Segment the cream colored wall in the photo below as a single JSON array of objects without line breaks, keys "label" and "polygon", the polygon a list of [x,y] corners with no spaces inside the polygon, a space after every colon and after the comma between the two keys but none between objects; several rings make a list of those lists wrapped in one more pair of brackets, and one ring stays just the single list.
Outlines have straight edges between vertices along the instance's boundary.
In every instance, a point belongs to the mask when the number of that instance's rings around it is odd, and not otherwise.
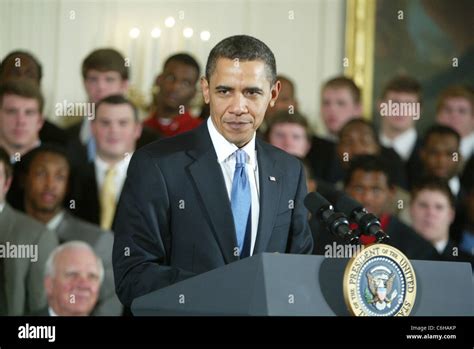
[{"label": "cream colored wall", "polygon": [[[0,55],[2,59],[10,50],[25,49],[34,53],[43,62],[44,74],[42,85],[47,101],[47,116],[60,125],[65,120],[55,120],[52,112],[54,104],[63,101],[85,101],[80,70],[82,60],[90,51],[98,47],[112,46],[118,49],[126,56],[132,56],[132,84],[147,98],[154,77],[159,71],[165,57],[177,51],[187,50],[194,54],[203,68],[210,49],[219,41],[227,36],[244,33],[255,36],[267,43],[276,55],[278,71],[293,78],[297,85],[297,93],[301,110],[321,132],[322,127],[318,121],[319,99],[319,89],[322,82],[329,77],[342,72],[345,8],[345,0],[209,0],[205,1],[175,0],[170,1],[122,0],[99,1],[35,0],[0,0]],[[161,28],[161,35],[154,45],[150,33],[155,26]],[[185,40],[181,31],[186,27],[192,27],[195,33],[191,39]],[[172,15],[177,21],[173,28],[164,27],[164,19]],[[140,28],[140,35],[134,42],[129,36],[129,30],[134,27]],[[199,32],[207,29],[211,34],[209,42],[203,42],[199,37]],[[155,48],[155,62],[151,48]]]}]

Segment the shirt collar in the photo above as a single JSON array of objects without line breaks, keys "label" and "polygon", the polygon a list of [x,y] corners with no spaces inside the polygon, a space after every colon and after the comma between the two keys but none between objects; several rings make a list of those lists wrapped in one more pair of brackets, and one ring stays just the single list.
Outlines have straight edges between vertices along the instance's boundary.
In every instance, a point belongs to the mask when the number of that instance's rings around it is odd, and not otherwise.
[{"label": "shirt collar", "polygon": [[[209,117],[207,123],[208,128],[212,143],[216,152],[219,164],[228,159],[235,151],[239,149],[236,145],[228,141],[216,128],[213,122],[211,117]],[[255,170],[257,163],[256,158],[255,143],[256,133],[254,132],[252,139],[245,146],[241,148],[248,156],[248,164]]]},{"label": "shirt collar", "polygon": [[460,185],[460,180],[458,176],[454,176],[456,177],[452,177],[448,182],[448,184],[454,196],[456,196],[459,194],[461,183]]},{"label": "shirt collar", "polygon": [[410,128],[399,135],[393,139],[388,138],[381,132],[379,138],[382,145],[386,147],[391,147],[401,156],[403,160],[407,161],[411,154],[415,145],[417,137],[417,133],[415,128]]},{"label": "shirt collar", "polygon": [[50,316],[58,316],[56,312],[51,308],[53,307],[48,307],[48,311]]},{"label": "shirt collar", "polygon": [[461,139],[460,145],[460,149],[461,153],[464,158],[465,161],[467,161],[474,151],[474,132],[471,132],[470,134]]},{"label": "shirt collar", "polygon": [[2,213],[5,206],[5,203],[0,203],[0,213]]},{"label": "shirt collar", "polygon": [[[95,163],[96,167],[99,171],[104,172],[108,170],[111,165],[101,159],[99,155],[98,154],[95,158]],[[114,165],[117,169],[119,172],[123,169],[127,169],[133,153],[131,153],[131,154],[125,157],[120,161]]]},{"label": "shirt collar", "polygon": [[448,239],[443,239],[445,240],[442,240],[435,242],[434,246],[440,255],[441,254],[444,252],[444,251],[448,243]]},{"label": "shirt collar", "polygon": [[59,225],[62,221],[64,217],[64,211],[62,210],[52,218],[46,225],[49,230],[55,231]]}]

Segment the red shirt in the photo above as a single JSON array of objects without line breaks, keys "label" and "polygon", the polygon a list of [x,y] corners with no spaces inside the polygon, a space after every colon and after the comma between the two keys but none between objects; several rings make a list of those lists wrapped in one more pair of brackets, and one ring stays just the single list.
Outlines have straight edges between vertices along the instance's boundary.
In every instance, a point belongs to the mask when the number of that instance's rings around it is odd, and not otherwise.
[{"label": "red shirt", "polygon": [[166,137],[174,136],[184,132],[189,131],[195,128],[201,124],[203,120],[199,118],[192,117],[188,112],[183,113],[175,116],[169,124],[167,123],[159,122],[161,121],[156,115],[156,113],[152,113],[148,119],[144,121],[144,125],[145,125],[157,131],[162,135]]}]

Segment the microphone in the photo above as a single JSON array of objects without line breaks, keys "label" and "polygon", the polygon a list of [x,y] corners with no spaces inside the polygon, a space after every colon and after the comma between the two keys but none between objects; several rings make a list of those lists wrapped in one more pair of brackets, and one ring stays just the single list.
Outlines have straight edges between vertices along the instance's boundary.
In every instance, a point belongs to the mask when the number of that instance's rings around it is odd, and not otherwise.
[{"label": "microphone", "polygon": [[391,238],[382,230],[380,221],[374,214],[368,213],[366,209],[362,205],[362,204],[347,195],[342,193],[337,200],[335,207],[346,215],[351,219],[357,223],[360,230],[362,234],[371,236],[375,236],[378,242],[386,242]]},{"label": "microphone", "polygon": [[327,229],[333,234],[343,239],[346,243],[355,244],[359,244],[359,238],[350,228],[348,219],[345,214],[339,212],[335,212],[332,205],[320,194],[316,192],[312,192],[307,195],[304,200],[304,204],[307,209],[325,224]]}]

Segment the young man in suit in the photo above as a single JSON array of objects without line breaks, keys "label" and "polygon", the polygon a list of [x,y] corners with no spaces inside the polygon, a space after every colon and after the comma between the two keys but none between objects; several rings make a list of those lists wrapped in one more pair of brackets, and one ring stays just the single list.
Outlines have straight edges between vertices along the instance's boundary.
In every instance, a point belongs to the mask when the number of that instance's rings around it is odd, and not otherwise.
[{"label": "young man in suit", "polygon": [[[380,219],[382,228],[390,237],[389,244],[401,250],[409,259],[436,259],[436,253],[428,241],[426,241],[415,233],[412,229],[403,223],[397,218],[389,213],[393,195],[395,192],[395,188],[391,173],[388,169],[388,165],[379,157],[371,155],[362,155],[351,161],[347,173],[344,185],[345,192],[358,201],[366,208],[368,212],[372,213]],[[315,236],[315,254],[325,254],[325,246],[330,245],[336,239],[330,236],[328,232],[322,231]],[[371,236],[361,236],[361,242],[365,244],[375,243],[375,237]]]},{"label": "young man in suit", "polygon": [[89,222],[98,225],[107,230],[111,229],[116,207],[126,176],[131,157],[136,148],[136,144],[143,128],[139,121],[137,109],[129,100],[120,95],[113,95],[101,100],[95,107],[96,116],[91,125],[92,133],[96,141],[96,154],[92,163],[85,164],[79,168],[75,177],[71,195],[76,202],[76,215]]},{"label": "young man in suit", "polygon": [[46,263],[44,282],[44,286],[46,291],[48,302],[48,306],[30,315],[39,316],[90,316],[99,298],[99,290],[104,278],[104,269],[101,260],[86,242],[72,240],[57,247],[50,255]]},{"label": "young man in suit", "polygon": [[105,269],[105,279],[100,291],[99,301],[94,311],[94,315],[121,315],[122,307],[115,293],[112,266],[113,233],[102,230],[97,226],[84,221],[74,216],[62,206],[68,193],[70,170],[70,165],[65,153],[62,149],[54,146],[42,146],[30,152],[24,160],[26,169],[25,178],[25,210],[28,215],[46,225],[48,229],[55,232],[60,244],[70,241],[77,240],[83,241],[89,244],[103,261]]},{"label": "young man in suit", "polygon": [[27,247],[32,255],[21,258],[0,256],[0,316],[10,315],[15,316],[21,316],[38,310],[45,306],[46,299],[42,282],[42,277],[46,261],[51,251],[59,244],[54,234],[41,224],[12,208],[4,201],[12,180],[12,168],[9,155],[0,147],[0,244],[4,247],[3,251],[13,250],[9,247]]},{"label": "young man in suit", "polygon": [[115,237],[113,257],[117,295],[127,307],[137,297],[187,278],[225,265],[251,255],[264,252],[295,253],[312,253],[312,241],[303,200],[307,192],[303,167],[298,159],[256,138],[256,131],[263,120],[267,107],[275,103],[281,85],[276,79],[276,63],[272,52],[261,40],[245,35],[239,35],[224,39],[211,50],[206,67],[206,76],[200,79],[205,102],[210,104],[210,118],[197,129],[141,148],[132,157],[114,225]]}]

